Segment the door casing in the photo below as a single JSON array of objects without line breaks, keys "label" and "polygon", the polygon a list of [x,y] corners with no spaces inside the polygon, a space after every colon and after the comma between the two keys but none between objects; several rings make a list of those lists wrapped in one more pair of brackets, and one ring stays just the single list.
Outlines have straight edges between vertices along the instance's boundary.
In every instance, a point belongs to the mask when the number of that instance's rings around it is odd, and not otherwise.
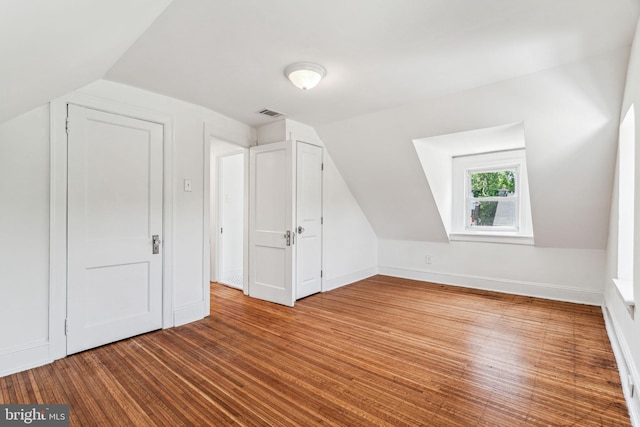
[{"label": "door casing", "polygon": [[204,128],[203,153],[204,163],[204,217],[203,229],[204,233],[203,240],[203,291],[208,296],[210,292],[210,281],[216,281],[219,268],[217,253],[219,234],[211,231],[219,229],[215,192],[217,177],[212,177],[216,157],[213,152],[215,145],[220,144],[238,148],[230,151],[244,152],[244,186],[243,193],[244,201],[243,224],[244,228],[243,233],[244,237],[243,248],[243,294],[248,295],[248,204],[249,196],[248,192],[249,166],[248,143],[244,144],[240,141],[233,141],[219,137],[217,128],[209,123],[205,123]]}]

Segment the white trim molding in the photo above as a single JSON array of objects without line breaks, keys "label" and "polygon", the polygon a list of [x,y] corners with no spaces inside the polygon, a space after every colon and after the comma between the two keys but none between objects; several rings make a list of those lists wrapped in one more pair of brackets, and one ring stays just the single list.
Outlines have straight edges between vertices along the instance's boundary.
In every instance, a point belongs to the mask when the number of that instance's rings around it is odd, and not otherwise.
[{"label": "white trim molding", "polygon": [[592,291],[570,287],[562,285],[497,278],[481,276],[448,273],[380,266],[378,270],[379,274],[402,278],[424,281],[441,284],[513,294],[590,305],[601,306],[604,301],[603,292]]},{"label": "white trim molding", "polygon": [[534,240],[533,236],[526,236],[513,234],[513,235],[506,234],[490,233],[475,234],[467,233],[459,233],[453,232],[449,234],[449,241],[456,241],[477,242],[492,243],[514,244],[527,245],[534,245]]},{"label": "white trim molding", "polygon": [[635,305],[633,287],[633,282],[631,281],[617,278],[613,278],[612,280],[617,291],[619,295],[623,301],[625,305],[632,315]]},{"label": "white trim molding", "polygon": [[202,301],[197,302],[193,303],[182,306],[175,309],[173,322],[174,326],[178,326],[193,322],[202,319],[208,315],[206,308],[209,305]]},{"label": "white trim molding", "polygon": [[[625,339],[623,334],[619,333],[620,327],[615,318],[610,313],[607,307],[603,305],[602,310],[607,334],[611,343],[612,348],[617,364],[620,376],[622,388],[629,413],[632,425],[636,427],[640,427],[640,402],[637,389],[640,384],[640,376],[635,365],[632,362],[631,351]],[[636,389],[634,392],[629,383],[629,376]]]},{"label": "white trim molding", "polygon": [[50,363],[54,360],[50,355],[50,347],[48,341],[40,341],[26,345],[0,351],[0,377],[10,375],[22,371],[38,367]]}]

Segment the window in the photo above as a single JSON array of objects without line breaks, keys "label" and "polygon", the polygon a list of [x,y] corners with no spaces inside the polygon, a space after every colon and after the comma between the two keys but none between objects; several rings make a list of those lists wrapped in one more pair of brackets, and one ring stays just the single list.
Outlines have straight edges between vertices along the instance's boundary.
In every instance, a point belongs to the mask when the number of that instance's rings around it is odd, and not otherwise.
[{"label": "window", "polygon": [[507,243],[534,244],[525,154],[526,143],[523,122],[493,127],[435,136],[413,140],[414,147],[428,183],[445,231],[451,240],[462,240]]},{"label": "window", "polygon": [[466,230],[502,230],[517,231],[519,227],[518,214],[518,202],[519,194],[516,184],[519,180],[519,171],[517,166],[510,168],[503,168],[496,170],[467,170],[466,187],[467,198],[466,203],[468,216],[467,217]]},{"label": "window", "polygon": [[453,157],[453,218],[451,238],[455,240],[476,240],[511,243],[532,243],[532,230],[525,157],[525,150],[519,149],[490,153]]},{"label": "window", "polygon": [[618,230],[617,277],[614,282],[624,302],[629,306],[634,306],[633,271],[634,247],[634,211],[635,151],[635,117],[633,104],[628,111],[620,127],[618,153]]}]

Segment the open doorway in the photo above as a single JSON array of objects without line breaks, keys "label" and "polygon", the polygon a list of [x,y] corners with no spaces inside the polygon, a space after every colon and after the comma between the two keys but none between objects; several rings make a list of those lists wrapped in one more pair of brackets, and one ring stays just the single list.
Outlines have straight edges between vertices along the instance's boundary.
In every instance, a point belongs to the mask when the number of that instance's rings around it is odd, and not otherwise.
[{"label": "open doorway", "polygon": [[247,193],[246,189],[247,157],[247,149],[241,146],[212,138],[210,156],[210,185],[210,212],[211,222],[210,226],[211,234],[210,238],[211,250],[211,280],[242,290],[246,293],[248,280],[246,260],[247,240]]},{"label": "open doorway", "polygon": [[217,156],[218,182],[217,180],[218,220],[219,226],[217,231],[219,235],[218,258],[218,282],[240,289],[243,289],[243,252],[244,230],[243,223],[244,201],[244,156],[243,152],[229,154]]}]

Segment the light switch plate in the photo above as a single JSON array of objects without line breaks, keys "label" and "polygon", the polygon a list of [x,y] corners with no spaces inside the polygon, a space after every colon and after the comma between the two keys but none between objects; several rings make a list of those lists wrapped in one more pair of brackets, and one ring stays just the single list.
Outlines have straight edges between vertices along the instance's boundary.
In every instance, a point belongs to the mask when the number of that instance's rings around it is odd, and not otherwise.
[{"label": "light switch plate", "polygon": [[191,192],[192,190],[192,180],[190,179],[185,179],[184,182],[184,191],[187,192]]}]

